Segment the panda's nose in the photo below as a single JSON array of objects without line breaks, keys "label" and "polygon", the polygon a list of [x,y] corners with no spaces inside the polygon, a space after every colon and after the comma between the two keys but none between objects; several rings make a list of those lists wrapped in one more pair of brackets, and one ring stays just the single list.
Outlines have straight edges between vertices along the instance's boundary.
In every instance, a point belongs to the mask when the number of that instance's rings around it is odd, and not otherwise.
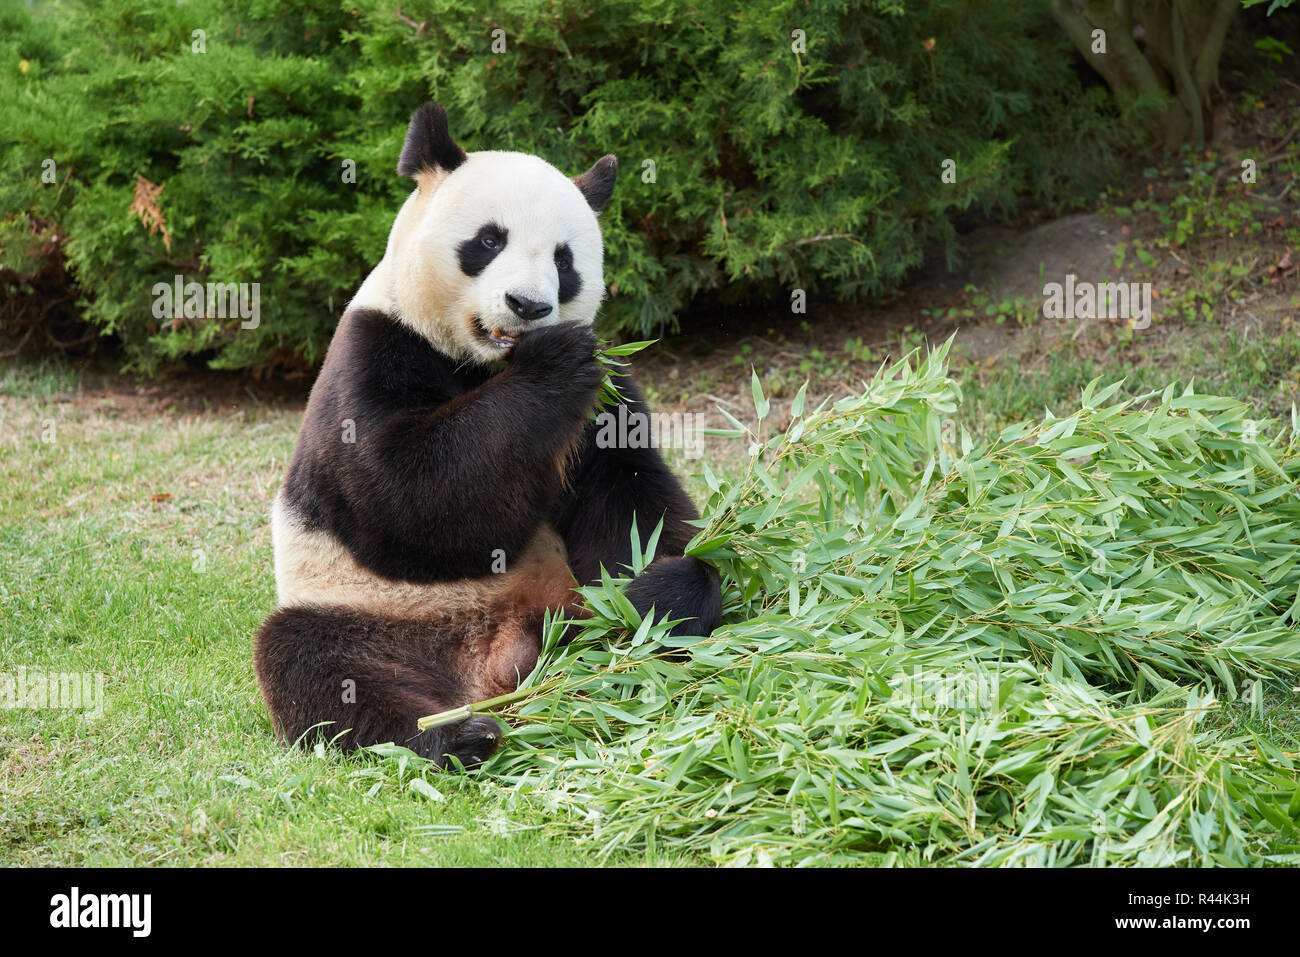
[{"label": "panda's nose", "polygon": [[506,304],[511,311],[520,318],[526,321],[532,321],[540,319],[550,314],[554,310],[551,305],[522,296],[518,296],[507,293],[505,297]]}]

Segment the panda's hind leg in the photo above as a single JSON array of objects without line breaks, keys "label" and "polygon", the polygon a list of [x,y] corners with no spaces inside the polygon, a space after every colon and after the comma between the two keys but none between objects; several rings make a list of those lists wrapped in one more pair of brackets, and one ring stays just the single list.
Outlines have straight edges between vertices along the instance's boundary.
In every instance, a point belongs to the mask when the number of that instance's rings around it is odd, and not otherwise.
[{"label": "panda's hind leg", "polygon": [[472,668],[467,673],[463,662],[478,648],[489,645],[501,623],[397,620],[355,610],[307,605],[278,609],[264,622],[256,640],[255,663],[261,689],[280,739],[290,744],[300,739],[333,741],[344,750],[392,741],[446,767],[453,756],[468,768],[483,762],[496,751],[502,730],[492,717],[476,716],[456,725],[417,731],[417,718],[477,701],[484,696]]}]

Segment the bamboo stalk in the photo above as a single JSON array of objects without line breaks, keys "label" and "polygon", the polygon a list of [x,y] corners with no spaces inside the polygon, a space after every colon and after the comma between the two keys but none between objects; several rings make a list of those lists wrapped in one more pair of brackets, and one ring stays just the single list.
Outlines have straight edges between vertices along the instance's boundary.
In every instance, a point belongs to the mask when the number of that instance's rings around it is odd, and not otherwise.
[{"label": "bamboo stalk", "polygon": [[560,684],[558,678],[537,686],[521,689],[471,704],[457,707],[418,719],[417,726],[421,731],[461,722],[477,714],[488,713],[551,691]]}]

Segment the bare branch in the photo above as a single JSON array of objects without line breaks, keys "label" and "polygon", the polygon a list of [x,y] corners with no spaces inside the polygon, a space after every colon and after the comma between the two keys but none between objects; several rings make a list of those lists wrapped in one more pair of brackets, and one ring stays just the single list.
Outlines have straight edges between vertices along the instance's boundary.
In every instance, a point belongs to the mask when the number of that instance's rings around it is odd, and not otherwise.
[{"label": "bare branch", "polygon": [[861,244],[861,240],[853,234],[841,233],[834,234],[821,234],[796,240],[791,245],[796,247],[819,242],[844,239],[853,241]]},{"label": "bare branch", "polygon": [[402,12],[401,5],[399,2],[398,8],[395,14],[395,18],[409,26],[419,35],[425,35],[427,32],[427,21],[417,22]]}]

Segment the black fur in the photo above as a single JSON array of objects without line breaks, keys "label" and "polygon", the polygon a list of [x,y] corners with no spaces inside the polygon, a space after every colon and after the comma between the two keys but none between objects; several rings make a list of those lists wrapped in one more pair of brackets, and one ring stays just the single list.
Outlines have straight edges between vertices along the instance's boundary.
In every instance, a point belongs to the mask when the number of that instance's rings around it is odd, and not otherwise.
[{"label": "black fur", "polygon": [[[497,548],[512,562],[545,522],[563,537],[574,578],[582,583],[598,580],[601,565],[617,574],[631,559],[629,536],[634,513],[643,542],[663,518],[657,558],[627,589],[635,608],[667,617],[691,619],[675,627],[677,633],[709,634],[720,618],[719,581],[713,568],[681,554],[698,513],[655,449],[598,448],[592,412],[601,378],[591,329],[564,323],[527,332],[499,371],[451,362],[423,338],[380,311],[359,309],[344,315],[311,398],[284,488],[285,498],[311,527],[327,531],[341,541],[359,564],[386,578],[424,584],[489,575]],[[392,739],[442,762],[451,753],[467,764],[496,747],[483,721],[415,736],[416,718],[504,692],[532,667],[540,648],[540,622],[545,608],[565,606],[571,580],[530,593],[510,595],[471,619],[403,621],[342,609],[288,608],[273,613],[259,633],[256,656],[259,679],[280,736],[292,742],[319,721],[331,721],[326,737],[351,729],[339,742],[348,748]],[[645,402],[629,376],[619,382],[634,411],[645,411]],[[356,704],[342,703],[342,681],[356,681]],[[343,442],[345,419],[354,422],[355,443]]]},{"label": "black fur", "polygon": [[[561,487],[559,467],[586,421],[601,374],[593,353],[596,340],[589,329],[566,324],[535,330],[521,339],[501,373],[451,361],[415,332],[374,310],[355,310],[342,319],[312,395],[285,486],[286,500],[307,517],[310,526],[334,533],[362,566],[391,579],[426,583],[489,575],[497,549],[503,550],[508,568],[553,508]],[[344,444],[342,422],[353,420],[356,442]]]},{"label": "black fur", "polygon": [[508,238],[508,231],[495,223],[488,223],[479,229],[473,237],[460,243],[457,247],[457,256],[460,269],[467,276],[474,277],[480,274],[505,248]]},{"label": "black fur", "polygon": [[617,158],[611,154],[600,158],[590,169],[573,179],[593,210],[599,215],[612,195],[617,171]]},{"label": "black fur", "polygon": [[[630,533],[634,515],[641,542],[647,542],[662,518],[663,526],[655,553],[660,557],[629,586],[627,594],[642,615],[654,605],[657,616],[689,619],[671,629],[673,634],[709,634],[720,620],[720,583],[716,570],[697,559],[680,556],[697,529],[686,522],[698,518],[698,512],[658,452],[652,448],[599,448],[595,440],[600,425],[594,420],[586,426],[568,493],[561,498],[552,522],[564,538],[571,568],[579,583],[599,582],[601,565],[612,573],[620,573],[631,561]],[[627,402],[629,414],[650,412],[633,377],[619,378],[618,385]]]},{"label": "black fur", "polygon": [[436,103],[426,103],[417,109],[412,115],[397,167],[398,174],[407,177],[414,177],[424,172],[440,170],[451,173],[468,158],[466,153],[450,136],[445,108]]},{"label": "black fur", "polygon": [[561,244],[556,248],[555,259],[559,281],[559,302],[563,304],[569,302],[578,295],[582,288],[582,278],[574,267],[572,252],[567,244]]},{"label": "black fur", "polygon": [[487,630],[485,623],[426,622],[419,625],[343,609],[299,607],[276,610],[260,628],[255,654],[256,668],[278,734],[286,743],[334,739],[345,749],[391,740],[444,765],[452,754],[468,767],[483,761],[496,750],[500,729],[492,718],[477,717],[458,725],[418,732],[414,719],[476,700],[473,682],[465,675],[462,650]]},{"label": "black fur", "polygon": [[638,612],[644,615],[653,609],[658,619],[671,618],[687,619],[670,629],[670,633],[675,635],[708,634],[716,627],[721,615],[720,582],[717,570],[693,557],[679,556],[661,558],[650,565],[627,587],[626,595]]}]

